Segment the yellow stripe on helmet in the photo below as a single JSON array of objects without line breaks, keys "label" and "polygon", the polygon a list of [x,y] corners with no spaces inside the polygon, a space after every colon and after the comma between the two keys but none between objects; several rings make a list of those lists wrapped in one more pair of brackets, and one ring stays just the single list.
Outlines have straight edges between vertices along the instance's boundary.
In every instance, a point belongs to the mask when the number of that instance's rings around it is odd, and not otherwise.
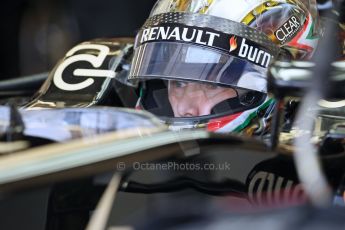
[{"label": "yellow stripe on helmet", "polygon": [[193,12],[203,14],[207,13],[208,10],[211,5],[214,1],[215,0],[200,0],[196,1],[190,0],[174,0],[171,4],[171,10],[175,12]]},{"label": "yellow stripe on helmet", "polygon": [[207,5],[205,5],[201,10],[200,8],[199,13],[203,14],[207,13],[208,10],[211,5],[214,1],[215,0],[207,0]]},{"label": "yellow stripe on helmet", "polygon": [[191,1],[189,0],[177,0],[175,4],[176,4],[175,6],[175,10],[176,9],[179,11],[186,11],[189,6]]},{"label": "yellow stripe on helmet", "polygon": [[270,0],[272,1],[267,1],[263,3],[255,8],[244,17],[241,21],[243,23],[247,25],[251,24],[255,19],[260,15],[271,8],[276,6],[280,4],[280,2],[274,1]]}]

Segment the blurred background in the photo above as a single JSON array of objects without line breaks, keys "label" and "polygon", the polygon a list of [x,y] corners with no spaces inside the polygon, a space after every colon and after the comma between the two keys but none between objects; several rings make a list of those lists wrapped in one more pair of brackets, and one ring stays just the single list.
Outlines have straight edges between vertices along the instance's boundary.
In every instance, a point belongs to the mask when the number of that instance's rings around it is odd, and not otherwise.
[{"label": "blurred background", "polygon": [[49,71],[64,54],[71,48],[78,43],[96,38],[107,37],[123,37],[134,36],[140,27],[148,16],[153,5],[156,0],[128,0],[124,1],[118,0],[4,0],[2,7],[2,11],[0,15],[0,28],[1,34],[0,38],[1,50],[3,55],[0,65],[0,80]]},{"label": "blurred background", "polygon": [[[133,37],[148,16],[156,0],[47,0],[4,0],[2,3],[0,18],[0,26],[1,36],[0,37],[2,56],[0,63],[0,80],[39,73],[46,72],[52,69],[58,60],[63,57],[66,52],[75,45],[81,42],[97,38],[108,37]],[[333,0],[317,0],[321,9],[329,9]]]}]

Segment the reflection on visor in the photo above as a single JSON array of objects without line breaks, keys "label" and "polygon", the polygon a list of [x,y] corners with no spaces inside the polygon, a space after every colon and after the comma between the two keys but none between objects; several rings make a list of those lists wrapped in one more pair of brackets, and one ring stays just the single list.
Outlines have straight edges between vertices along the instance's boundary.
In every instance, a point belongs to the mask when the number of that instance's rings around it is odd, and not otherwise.
[{"label": "reflection on visor", "polygon": [[233,87],[248,89],[261,92],[266,92],[266,68],[261,67],[236,57],[209,48],[188,44],[165,42],[157,42],[153,43],[147,43],[140,46],[136,49],[135,56],[130,75],[130,79],[140,79],[144,80],[155,79],[163,79],[190,80],[208,82],[226,85]]}]

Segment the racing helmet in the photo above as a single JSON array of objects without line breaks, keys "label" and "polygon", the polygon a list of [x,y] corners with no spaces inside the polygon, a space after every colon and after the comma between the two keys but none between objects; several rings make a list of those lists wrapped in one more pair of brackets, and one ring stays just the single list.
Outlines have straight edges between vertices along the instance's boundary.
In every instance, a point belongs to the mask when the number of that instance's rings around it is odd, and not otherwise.
[{"label": "racing helmet", "polygon": [[[210,131],[225,132],[238,132],[245,131],[253,122],[267,116],[267,112],[275,102],[267,95],[266,78],[266,71],[271,62],[277,58],[300,59],[310,59],[317,45],[319,36],[316,4],[316,0],[247,0],[243,1],[233,0],[158,0],[151,12],[150,16],[137,34],[134,49],[134,55],[128,81],[137,83],[140,87],[140,94],[137,108],[146,110],[156,115],[172,129],[197,128],[205,128]],[[255,125],[255,130],[263,130],[262,126]],[[257,125],[265,122],[256,122]]]}]

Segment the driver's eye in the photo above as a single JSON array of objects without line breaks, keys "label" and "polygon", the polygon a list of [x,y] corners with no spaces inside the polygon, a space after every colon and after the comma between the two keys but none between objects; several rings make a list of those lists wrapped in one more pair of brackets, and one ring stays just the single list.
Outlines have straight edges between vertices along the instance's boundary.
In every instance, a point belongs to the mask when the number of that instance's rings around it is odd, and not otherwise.
[{"label": "driver's eye", "polygon": [[173,81],[170,83],[174,86],[172,87],[178,88],[182,88],[187,86],[187,83],[186,82],[178,81]]},{"label": "driver's eye", "polygon": [[214,84],[205,84],[206,89],[213,90],[218,88],[218,86]]}]

